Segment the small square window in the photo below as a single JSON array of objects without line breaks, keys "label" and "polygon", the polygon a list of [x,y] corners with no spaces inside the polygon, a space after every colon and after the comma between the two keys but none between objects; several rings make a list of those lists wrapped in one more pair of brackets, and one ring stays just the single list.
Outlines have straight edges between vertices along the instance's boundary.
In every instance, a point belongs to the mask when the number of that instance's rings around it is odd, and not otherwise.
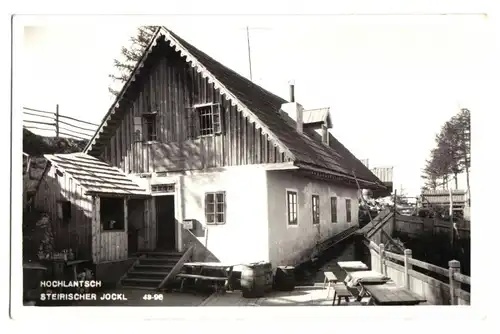
[{"label": "small square window", "polygon": [[124,198],[100,198],[100,206],[101,226],[103,231],[124,231]]}]

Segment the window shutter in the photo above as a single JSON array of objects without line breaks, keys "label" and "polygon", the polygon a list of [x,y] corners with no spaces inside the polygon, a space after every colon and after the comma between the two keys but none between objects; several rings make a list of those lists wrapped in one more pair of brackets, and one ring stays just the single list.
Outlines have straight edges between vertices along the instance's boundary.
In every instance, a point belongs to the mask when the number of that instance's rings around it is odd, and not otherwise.
[{"label": "window shutter", "polygon": [[187,135],[188,139],[194,139],[198,136],[196,134],[197,128],[197,120],[196,115],[195,108],[187,108],[186,111],[186,117]]},{"label": "window shutter", "polygon": [[160,142],[166,142],[166,140],[164,140],[165,132],[164,122],[164,118],[161,112],[159,111],[162,109],[158,108],[158,112],[156,116],[157,132],[156,140]]},{"label": "window shutter", "polygon": [[213,130],[214,134],[218,134],[222,132],[222,123],[220,109],[220,104],[214,104],[211,106],[212,112],[212,122]]},{"label": "window shutter", "polygon": [[135,142],[142,141],[143,139],[142,132],[143,134],[142,121],[142,117],[138,116],[137,116],[135,117],[134,118],[134,140]]}]

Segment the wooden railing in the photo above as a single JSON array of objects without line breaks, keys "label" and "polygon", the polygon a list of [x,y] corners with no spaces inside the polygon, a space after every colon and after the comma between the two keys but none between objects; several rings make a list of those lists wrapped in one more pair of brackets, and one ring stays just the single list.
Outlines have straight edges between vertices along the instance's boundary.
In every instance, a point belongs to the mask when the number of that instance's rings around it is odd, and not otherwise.
[{"label": "wooden railing", "polygon": [[[383,274],[391,278],[398,284],[404,285],[408,289],[419,294],[432,294],[435,289],[435,296],[424,296],[429,299],[440,299],[441,304],[447,304],[447,298],[441,294],[444,290],[449,292],[449,304],[453,305],[466,304],[470,304],[470,293],[462,289],[462,284],[466,284],[470,286],[471,282],[470,277],[460,273],[460,262],[455,260],[449,261],[449,269],[444,268],[412,258],[412,251],[406,248],[403,255],[397,254],[386,251],[383,244],[377,245],[371,241],[367,246],[372,250],[372,268],[377,269]],[[442,280],[431,277],[413,269],[413,266],[430,271],[439,275],[444,276]],[[376,255],[375,262],[373,255]],[[401,280],[401,272],[403,275]]]},{"label": "wooden railing", "polygon": [[194,250],[195,245],[191,245],[174,266],[170,271],[167,276],[163,279],[161,283],[159,284],[158,289],[162,289],[165,285],[176,277],[176,276],[181,270],[184,264],[185,263],[191,260],[192,255]]}]

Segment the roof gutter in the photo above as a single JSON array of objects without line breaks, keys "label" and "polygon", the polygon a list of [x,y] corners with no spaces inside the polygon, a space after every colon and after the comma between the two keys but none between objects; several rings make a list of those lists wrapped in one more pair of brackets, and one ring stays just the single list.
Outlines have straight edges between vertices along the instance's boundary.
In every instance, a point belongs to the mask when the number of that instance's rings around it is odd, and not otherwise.
[{"label": "roof gutter", "polygon": [[294,165],[302,169],[317,172],[328,174],[330,175],[348,179],[354,181],[362,182],[363,183],[371,185],[376,186],[381,189],[386,189],[387,187],[386,186],[376,182],[365,180],[360,178],[356,178],[352,176],[345,174],[332,171],[325,168],[315,166],[307,164],[295,162]]},{"label": "roof gutter", "polygon": [[123,86],[120,92],[116,98],[114,102],[104,117],[100,125],[94,134],[85,147],[83,151],[86,154],[90,148],[95,140],[97,136],[104,126],[104,125],[108,120],[109,117],[117,107],[123,96],[128,89],[138,71],[143,65],[151,49],[155,44],[155,42],[158,37],[161,27],[158,27],[152,38],[150,42],[144,51],[140,61],[138,61],[133,71],[130,75],[127,81]]}]

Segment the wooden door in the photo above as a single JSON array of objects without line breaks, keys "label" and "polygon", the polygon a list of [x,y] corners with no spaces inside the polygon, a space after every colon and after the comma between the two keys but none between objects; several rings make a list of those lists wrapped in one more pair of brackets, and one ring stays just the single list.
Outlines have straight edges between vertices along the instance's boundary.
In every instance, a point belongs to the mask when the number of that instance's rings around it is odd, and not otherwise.
[{"label": "wooden door", "polygon": [[155,197],[156,206],[157,224],[157,243],[156,248],[163,250],[176,250],[175,240],[176,242],[175,229],[175,200],[173,195],[167,195],[165,196],[159,196]]},{"label": "wooden door", "polygon": [[129,256],[136,254],[139,250],[143,248],[143,244],[139,241],[140,235],[144,233],[144,217],[145,199],[132,199],[127,202],[128,210],[128,252]]}]

